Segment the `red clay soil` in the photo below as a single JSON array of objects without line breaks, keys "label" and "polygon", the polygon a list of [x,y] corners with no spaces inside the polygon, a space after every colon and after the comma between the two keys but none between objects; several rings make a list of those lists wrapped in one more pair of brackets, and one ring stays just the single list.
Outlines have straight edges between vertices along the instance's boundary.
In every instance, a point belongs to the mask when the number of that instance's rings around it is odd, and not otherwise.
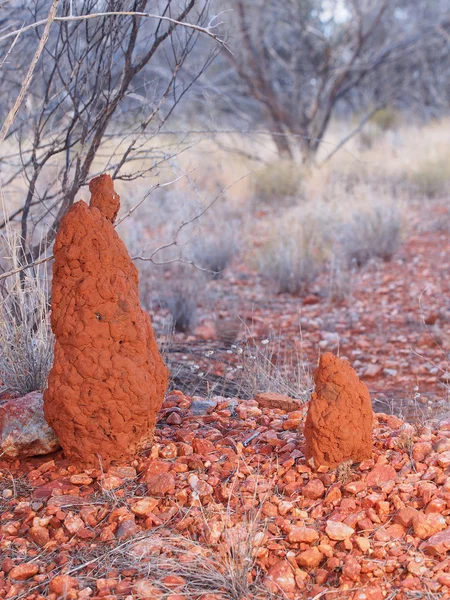
[{"label": "red clay soil", "polygon": [[92,196],[90,208],[82,200],[73,205],[63,219],[55,241],[52,292],[52,328],[56,337],[54,364],[49,376],[48,387],[44,395],[44,408],[46,419],[55,431],[67,457],[75,464],[95,466],[123,463],[140,449],[151,443],[156,416],[164,397],[168,382],[168,372],[158,351],[149,316],[140,307],[138,292],[138,275],[125,246],[114,229],[113,221],[119,209],[120,201],[109,176],[103,175],[93,180],[90,185]]},{"label": "red clay soil", "polygon": [[[392,416],[375,413],[373,457],[352,466],[314,469],[306,459],[300,411],[291,412],[259,406],[256,401],[221,400],[207,415],[195,414],[192,398],[173,392],[160,410],[153,447],[126,466],[85,470],[69,464],[61,452],[47,457],[0,463],[0,598],[39,600],[85,600],[151,598],[157,600],[303,599],[320,597],[359,600],[403,600],[425,597],[441,600],[450,598],[450,421],[442,421],[427,427],[413,427]],[[248,588],[240,595],[232,591],[235,583]]]},{"label": "red clay soil", "polygon": [[306,442],[305,454],[308,459],[313,457],[315,466],[325,465],[334,468],[347,461],[359,462],[372,456],[372,426],[373,416],[371,398],[366,385],[361,382],[355,372],[349,364],[330,353],[324,353],[314,374],[315,390],[309,403],[304,433]]}]

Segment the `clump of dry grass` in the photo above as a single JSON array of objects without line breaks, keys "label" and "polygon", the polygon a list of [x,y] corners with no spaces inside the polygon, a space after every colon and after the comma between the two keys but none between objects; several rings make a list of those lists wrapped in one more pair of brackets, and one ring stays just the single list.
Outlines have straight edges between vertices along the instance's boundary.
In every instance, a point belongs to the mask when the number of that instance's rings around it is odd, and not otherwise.
[{"label": "clump of dry grass", "polygon": [[174,263],[169,270],[169,277],[160,280],[162,289],[160,290],[161,298],[161,304],[168,309],[171,316],[173,329],[179,332],[188,332],[193,330],[197,324],[198,314],[198,306],[202,296],[202,290],[204,287],[204,276],[199,270],[194,267],[180,263]]},{"label": "clump of dry grass", "polygon": [[381,203],[375,206],[357,208],[353,213],[350,221],[345,223],[337,235],[348,264],[355,264],[359,267],[364,266],[371,258],[380,258],[385,261],[390,261],[400,245],[402,229],[402,216],[398,207],[392,203]]},{"label": "clump of dry grass", "polygon": [[272,335],[260,341],[250,340],[239,349],[239,359],[237,379],[241,390],[240,396],[252,398],[259,392],[273,392],[282,394],[308,402],[312,388],[312,380],[307,366],[297,347],[284,348],[281,343],[280,336]]},{"label": "clump of dry grass", "polygon": [[[14,395],[22,396],[32,391],[45,389],[49,372],[53,359],[54,338],[50,325],[50,309],[49,305],[47,272],[44,265],[25,270],[2,280],[0,290],[0,378],[2,385],[0,389]],[[24,266],[21,257],[19,237],[8,223],[0,241],[3,250],[4,261],[2,266],[4,271],[17,270]]]},{"label": "clump of dry grass", "polygon": [[308,291],[325,263],[327,252],[327,248],[324,239],[326,232],[326,226],[322,220],[319,212],[309,211],[301,211],[300,213],[288,214],[277,222],[273,228],[269,240],[260,248],[258,260],[260,273],[271,282],[278,293],[286,293],[302,295]]},{"label": "clump of dry grass", "polygon": [[450,186],[449,157],[448,154],[434,159],[423,160],[418,163],[409,175],[409,180],[412,186],[414,193],[421,198],[434,199],[434,198],[445,197],[448,193]]},{"label": "clump of dry grass", "polygon": [[254,173],[253,178],[253,194],[255,202],[267,205],[274,204],[281,200],[290,199],[298,199],[302,194],[302,188],[304,175],[301,166],[293,161],[285,160],[279,160],[268,164]]}]

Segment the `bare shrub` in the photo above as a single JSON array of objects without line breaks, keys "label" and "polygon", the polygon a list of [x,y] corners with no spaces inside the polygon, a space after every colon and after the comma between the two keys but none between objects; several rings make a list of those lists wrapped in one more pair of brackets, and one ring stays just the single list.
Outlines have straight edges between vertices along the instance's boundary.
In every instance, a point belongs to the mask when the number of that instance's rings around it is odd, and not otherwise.
[{"label": "bare shrub", "polygon": [[311,376],[303,358],[297,347],[282,347],[280,336],[272,335],[260,341],[250,340],[239,349],[240,358],[238,366],[238,373],[237,378],[239,382],[242,396],[250,398],[261,392],[274,392],[301,399],[306,403],[309,399],[312,386]]},{"label": "bare shrub", "polygon": [[326,255],[326,250],[323,244],[324,224],[314,215],[305,212],[297,216],[288,216],[275,226],[268,242],[261,247],[259,254],[259,269],[263,276],[270,280],[278,293],[302,294],[306,293],[322,268]]},{"label": "bare shrub", "polygon": [[[21,396],[33,391],[45,389],[49,372],[53,359],[54,338],[50,325],[47,272],[44,265],[18,273],[1,281],[0,314],[0,369],[1,391]],[[8,226],[0,239],[0,243],[7,259],[2,266],[5,271],[21,268],[19,235]]]},{"label": "bare shrub", "polygon": [[337,233],[341,243],[343,253],[349,265],[355,264],[359,267],[364,266],[371,258],[380,258],[388,262],[398,249],[401,240],[402,228],[402,216],[400,210],[393,204],[384,203],[368,208],[360,208],[353,213],[351,221],[343,225],[341,231]]},{"label": "bare shrub", "polygon": [[281,160],[271,163],[256,171],[253,176],[253,193],[255,201],[267,205],[276,203],[280,200],[294,198],[298,198],[302,192],[303,173],[300,165],[291,160]]}]

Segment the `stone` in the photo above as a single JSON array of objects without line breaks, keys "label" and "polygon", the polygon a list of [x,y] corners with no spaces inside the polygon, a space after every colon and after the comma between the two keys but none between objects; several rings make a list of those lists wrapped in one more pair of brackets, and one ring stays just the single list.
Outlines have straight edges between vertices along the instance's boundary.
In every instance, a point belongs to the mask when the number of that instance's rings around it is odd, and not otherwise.
[{"label": "stone", "polygon": [[328,520],[327,522],[325,531],[328,537],[332,540],[338,541],[342,541],[346,539],[351,537],[354,533],[354,529],[351,527],[341,522]]},{"label": "stone", "polygon": [[33,542],[39,546],[43,546],[48,543],[50,538],[48,529],[44,527],[40,526],[35,526],[30,529],[30,536]]},{"label": "stone", "polygon": [[349,364],[330,353],[326,353],[320,357],[319,365],[314,374],[315,390],[310,401],[304,431],[306,443],[305,454],[308,459],[313,458],[315,466],[326,465],[334,468],[343,462],[351,460],[357,462],[372,457],[372,430],[373,414],[369,390],[359,379],[356,373]]},{"label": "stone", "polygon": [[434,535],[429,538],[419,546],[419,549],[427,554],[432,555],[445,555],[450,549],[450,527]]},{"label": "stone", "polygon": [[432,443],[426,441],[424,442],[419,442],[414,445],[412,449],[412,455],[413,459],[419,462],[423,462],[426,457],[432,452]]},{"label": "stone", "polygon": [[56,434],[44,417],[42,392],[34,391],[22,397],[9,400],[0,407],[0,455],[10,459],[22,458],[39,455],[44,455],[58,450],[60,446]]},{"label": "stone", "polygon": [[302,405],[301,401],[278,393],[268,392],[263,392],[265,393],[260,393],[255,396],[255,399],[261,407],[265,408],[278,409],[282,410],[286,412],[290,412],[302,409]]},{"label": "stone", "polygon": [[51,591],[59,596],[65,596],[69,590],[74,589],[78,587],[78,581],[74,578],[67,575],[57,575],[52,578],[49,586]]},{"label": "stone", "polygon": [[303,526],[298,527],[294,527],[289,531],[288,536],[288,541],[291,543],[299,543],[301,542],[310,544],[316,542],[319,538],[319,533],[314,529],[309,527]]},{"label": "stone", "polygon": [[361,566],[355,558],[351,556],[348,556],[345,561],[342,571],[342,575],[347,578],[353,581],[357,581],[359,578],[361,570]]},{"label": "stone", "polygon": [[82,474],[76,474],[70,477],[70,483],[74,484],[75,485],[89,485],[92,483],[93,479],[85,473],[80,473]]},{"label": "stone", "polygon": [[425,514],[418,512],[413,518],[412,522],[415,535],[423,540],[427,539],[446,528],[446,520],[440,513],[431,513]]},{"label": "stone", "polygon": [[66,456],[71,462],[87,466],[107,466],[111,463],[123,463],[152,442],[155,421],[168,385],[168,371],[159,353],[149,317],[140,307],[138,289],[138,274],[124,245],[112,225],[121,203],[109,175],[101,175],[90,182],[91,200],[90,206],[80,200],[71,207],[61,221],[54,247],[51,325],[56,337],[54,363],[49,375],[48,387],[44,394],[44,415],[57,434]]},{"label": "stone", "polygon": [[38,573],[39,569],[38,565],[35,563],[22,563],[15,566],[9,571],[9,578],[20,581],[24,581],[31,578]]},{"label": "stone", "polygon": [[271,566],[264,581],[264,584],[267,589],[274,594],[280,594],[280,590],[282,592],[290,593],[294,592],[296,588],[296,584],[293,569],[287,560],[280,560]]},{"label": "stone", "polygon": [[324,557],[323,555],[316,546],[311,548],[300,553],[296,556],[296,560],[299,566],[307,568],[315,568],[319,566],[322,561]]},{"label": "stone", "polygon": [[168,494],[173,494],[175,491],[175,480],[174,476],[170,473],[162,473],[148,478],[146,484],[147,482],[147,489],[149,494],[153,496],[162,496]]},{"label": "stone", "polygon": [[325,487],[323,483],[320,479],[312,479],[307,485],[302,488],[302,495],[306,498],[316,500],[320,498],[324,495],[325,491]]},{"label": "stone", "polygon": [[392,466],[388,465],[378,465],[367,475],[366,482],[367,486],[372,487],[379,487],[388,482],[389,481],[395,481],[397,478],[397,474],[395,470]]}]

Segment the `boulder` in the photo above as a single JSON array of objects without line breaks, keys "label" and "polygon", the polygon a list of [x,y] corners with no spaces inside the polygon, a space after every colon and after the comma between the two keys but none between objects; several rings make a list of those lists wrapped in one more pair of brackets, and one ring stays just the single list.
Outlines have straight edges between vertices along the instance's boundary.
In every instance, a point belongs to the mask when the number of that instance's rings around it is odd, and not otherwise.
[{"label": "boulder", "polygon": [[102,175],[90,182],[91,199],[90,206],[82,201],[75,203],[63,218],[55,241],[52,292],[52,328],[56,336],[54,363],[49,376],[48,387],[44,394],[44,410],[46,418],[56,432],[66,455],[72,462],[85,466],[105,466],[125,462],[142,448],[151,444],[156,418],[168,385],[168,371],[159,353],[149,317],[140,307],[138,291],[138,274],[124,245],[112,225],[121,204],[109,175]]},{"label": "boulder", "polygon": [[372,429],[373,415],[370,394],[365,384],[360,381],[356,373],[348,363],[330,353],[325,353],[321,358],[314,375],[315,390],[310,401],[304,431],[306,442],[305,453],[307,458],[313,458],[315,466],[324,465],[334,468],[343,462],[351,460],[357,462],[372,456]]},{"label": "boulder", "polygon": [[22,397],[9,400],[0,407],[0,455],[13,459],[47,454],[57,450],[60,446],[54,430],[49,426],[44,417],[42,392],[34,391]]}]

